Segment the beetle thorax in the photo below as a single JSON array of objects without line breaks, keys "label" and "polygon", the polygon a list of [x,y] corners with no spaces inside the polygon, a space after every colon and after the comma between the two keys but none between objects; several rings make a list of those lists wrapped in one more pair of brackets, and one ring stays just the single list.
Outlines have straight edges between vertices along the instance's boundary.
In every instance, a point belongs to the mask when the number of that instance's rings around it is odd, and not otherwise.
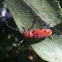
[{"label": "beetle thorax", "polygon": [[30,29],[29,31],[24,33],[24,36],[27,38],[32,38],[33,36],[33,34]]}]

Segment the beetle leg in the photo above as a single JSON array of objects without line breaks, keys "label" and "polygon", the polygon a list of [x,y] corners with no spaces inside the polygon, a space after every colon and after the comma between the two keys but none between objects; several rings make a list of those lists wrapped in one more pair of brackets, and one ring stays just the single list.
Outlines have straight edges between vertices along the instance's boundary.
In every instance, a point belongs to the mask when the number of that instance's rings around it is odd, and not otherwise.
[{"label": "beetle leg", "polygon": [[52,39],[52,36],[49,36],[50,39]]},{"label": "beetle leg", "polygon": [[38,18],[35,24],[33,24],[32,28],[33,26],[33,30],[35,30],[35,28],[38,23]]},{"label": "beetle leg", "polygon": [[26,28],[22,26],[22,27],[24,31],[24,33]]},{"label": "beetle leg", "polygon": [[51,23],[46,26],[41,28],[41,29],[50,28]]},{"label": "beetle leg", "polygon": [[46,28],[50,28],[51,23],[49,23],[46,27]]},{"label": "beetle leg", "polygon": [[22,26],[22,27],[25,33],[27,30],[29,31],[30,29],[26,29],[26,28]]},{"label": "beetle leg", "polygon": [[33,23],[33,24],[30,28],[26,29],[26,28],[22,26],[22,28],[24,29],[24,33],[27,29],[29,31],[32,27],[33,29],[33,31],[38,23],[38,18],[35,24],[34,25],[35,20]]},{"label": "beetle leg", "polygon": [[20,45],[24,40],[24,39],[20,41],[17,45],[17,46],[21,46]]}]

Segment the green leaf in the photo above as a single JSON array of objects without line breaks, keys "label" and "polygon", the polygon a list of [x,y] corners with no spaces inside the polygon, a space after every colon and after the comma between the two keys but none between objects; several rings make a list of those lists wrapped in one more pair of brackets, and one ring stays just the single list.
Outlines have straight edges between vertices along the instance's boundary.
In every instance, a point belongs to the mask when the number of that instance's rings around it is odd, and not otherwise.
[{"label": "green leaf", "polygon": [[44,39],[45,40],[40,41],[37,43],[31,45],[34,50],[40,57],[41,58],[42,58],[47,61],[54,62],[62,62],[62,17],[61,8],[58,1],[54,0],[5,0],[6,3],[9,9],[12,14],[16,24],[17,24],[18,28],[22,30],[22,27],[20,26],[23,26],[27,28],[30,28],[32,25],[34,20],[37,18],[39,19],[39,25],[38,23],[37,28],[40,28],[45,25],[51,23],[52,31],[53,29],[52,39],[48,38]]}]

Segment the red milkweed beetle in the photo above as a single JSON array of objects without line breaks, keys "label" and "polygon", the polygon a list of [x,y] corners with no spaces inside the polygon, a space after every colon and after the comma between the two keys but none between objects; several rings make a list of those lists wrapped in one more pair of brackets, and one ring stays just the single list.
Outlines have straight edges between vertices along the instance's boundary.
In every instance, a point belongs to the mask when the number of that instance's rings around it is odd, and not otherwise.
[{"label": "red milkweed beetle", "polygon": [[[52,31],[53,30],[49,29],[50,24],[49,24],[46,26],[40,29],[35,29],[36,26],[38,22],[38,21],[37,19],[37,23],[33,25],[30,29],[26,29],[25,27],[21,27],[24,29],[24,32],[18,29],[16,29],[8,25],[8,22],[6,22],[6,25],[10,28],[17,31],[21,32],[21,34],[23,34],[25,38],[33,39],[37,40],[38,39],[42,39],[48,37],[52,38],[50,37],[52,33]],[[23,38],[22,42],[21,40],[19,44],[23,42],[24,40]],[[33,31],[29,30],[33,27]]]}]

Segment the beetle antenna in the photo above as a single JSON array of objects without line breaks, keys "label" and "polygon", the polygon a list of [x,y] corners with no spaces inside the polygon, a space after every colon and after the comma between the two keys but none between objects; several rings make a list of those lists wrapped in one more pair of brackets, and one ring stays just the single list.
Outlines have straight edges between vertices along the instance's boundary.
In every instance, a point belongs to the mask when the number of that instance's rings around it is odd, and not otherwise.
[{"label": "beetle antenna", "polygon": [[24,32],[19,29],[15,28],[14,28],[9,25],[8,26],[8,22],[6,22],[6,26],[13,30],[18,31],[22,33]]}]

